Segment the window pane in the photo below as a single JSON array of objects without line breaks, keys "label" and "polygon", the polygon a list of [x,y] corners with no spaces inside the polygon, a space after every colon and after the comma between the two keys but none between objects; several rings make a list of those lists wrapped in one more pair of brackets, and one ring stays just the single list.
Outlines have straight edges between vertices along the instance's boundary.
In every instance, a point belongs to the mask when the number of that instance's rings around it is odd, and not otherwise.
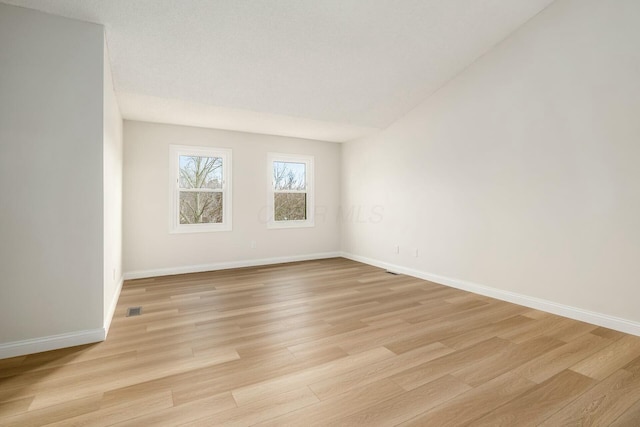
[{"label": "window pane", "polygon": [[306,193],[274,193],[274,217],[275,221],[302,220],[306,220]]},{"label": "window pane", "polygon": [[180,188],[197,188],[222,189],[222,158],[218,157],[188,156],[180,156],[179,163],[180,171],[179,184]]},{"label": "window pane", "polygon": [[220,192],[198,192],[180,191],[180,224],[216,223],[221,223],[223,219],[222,216],[222,198],[223,194]]},{"label": "window pane", "polygon": [[273,161],[274,186],[275,190],[306,190],[306,163],[284,162]]}]

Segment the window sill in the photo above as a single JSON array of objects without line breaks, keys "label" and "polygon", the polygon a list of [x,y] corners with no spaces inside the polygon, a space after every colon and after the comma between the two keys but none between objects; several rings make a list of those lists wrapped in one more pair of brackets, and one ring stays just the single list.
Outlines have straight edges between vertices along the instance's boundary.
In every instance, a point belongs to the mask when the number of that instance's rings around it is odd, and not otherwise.
[{"label": "window sill", "polygon": [[217,232],[232,231],[232,228],[230,224],[212,226],[212,225],[203,224],[203,225],[194,224],[192,225],[184,226],[180,226],[170,229],[169,234],[181,234],[202,233]]},{"label": "window sill", "polygon": [[315,223],[309,219],[304,221],[280,221],[276,222],[272,221],[267,223],[267,229],[276,229],[299,228],[308,228],[315,227]]}]

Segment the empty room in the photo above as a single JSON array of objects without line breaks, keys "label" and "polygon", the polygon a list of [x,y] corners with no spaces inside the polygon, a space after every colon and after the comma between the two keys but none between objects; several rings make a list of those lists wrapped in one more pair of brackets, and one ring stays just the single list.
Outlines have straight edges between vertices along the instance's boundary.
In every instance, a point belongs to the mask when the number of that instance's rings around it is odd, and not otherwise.
[{"label": "empty room", "polygon": [[569,426],[640,426],[640,0],[0,0],[0,426]]}]

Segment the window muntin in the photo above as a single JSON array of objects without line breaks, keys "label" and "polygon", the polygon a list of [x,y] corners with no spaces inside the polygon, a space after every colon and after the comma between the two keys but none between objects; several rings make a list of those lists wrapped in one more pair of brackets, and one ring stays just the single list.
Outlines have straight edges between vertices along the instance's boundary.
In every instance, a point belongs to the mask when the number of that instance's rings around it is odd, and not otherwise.
[{"label": "window muntin", "polygon": [[176,146],[171,146],[171,170],[172,204],[171,232],[178,232],[219,231],[231,230],[231,199],[230,195],[231,187],[231,150],[202,147]]},{"label": "window muntin", "polygon": [[268,224],[269,228],[308,227],[313,226],[313,157],[287,154],[270,153],[268,157],[269,183],[268,199],[269,213],[269,219]]}]

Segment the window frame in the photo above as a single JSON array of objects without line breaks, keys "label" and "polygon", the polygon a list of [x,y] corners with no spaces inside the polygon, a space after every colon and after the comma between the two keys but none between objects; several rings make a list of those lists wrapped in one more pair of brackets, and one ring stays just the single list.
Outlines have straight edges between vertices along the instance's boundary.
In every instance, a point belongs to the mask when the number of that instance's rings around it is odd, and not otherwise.
[{"label": "window frame", "polygon": [[[297,228],[311,227],[315,226],[314,214],[315,210],[314,183],[314,156],[308,155],[279,153],[269,152],[267,156],[267,228],[272,229]],[[305,163],[305,177],[306,191],[296,190],[276,191],[273,176],[273,166],[274,162],[301,163]],[[275,193],[306,193],[306,220],[297,220],[275,221]]]},{"label": "window frame", "polygon": [[[170,234],[228,231],[232,231],[232,150],[228,148],[224,148],[197,146],[179,145],[171,144],[169,148],[170,154],[170,170],[169,174],[170,204]],[[180,169],[179,162],[180,156],[215,157],[222,158],[222,187],[219,191],[215,190],[206,192],[222,192],[222,222],[218,223],[186,224],[181,224],[179,219],[180,209],[180,196],[181,190],[179,186]]]}]

